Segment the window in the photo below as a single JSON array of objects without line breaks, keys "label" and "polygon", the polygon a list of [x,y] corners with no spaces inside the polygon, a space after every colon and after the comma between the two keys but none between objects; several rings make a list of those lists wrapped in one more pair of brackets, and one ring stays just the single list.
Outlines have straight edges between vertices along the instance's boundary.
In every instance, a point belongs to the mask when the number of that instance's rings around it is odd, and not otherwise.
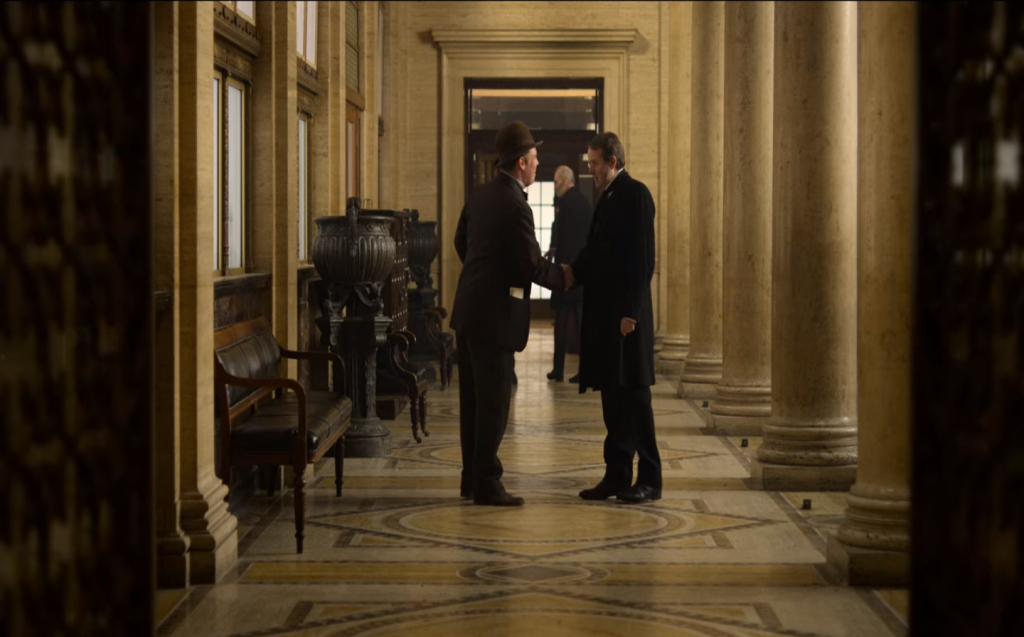
[{"label": "window", "polygon": [[246,86],[233,78],[226,78],[222,72],[216,71],[214,77],[213,121],[214,159],[214,226],[213,231],[214,269],[224,273],[243,271],[245,210],[246,150]]},{"label": "window", "polygon": [[[542,253],[547,252],[550,246],[552,235],[552,226],[555,218],[554,209],[555,187],[553,181],[536,181],[527,188],[528,202],[533,211],[536,237]],[[538,285],[532,287],[531,299],[549,299],[551,291]]]},{"label": "window", "polygon": [[309,226],[308,219],[308,200],[309,184],[308,161],[308,121],[305,115],[300,114],[298,121],[298,162],[299,180],[298,233],[298,262],[307,262],[308,230]]},{"label": "window", "polygon": [[316,68],[317,41],[316,37],[317,27],[317,1],[296,1],[297,11],[297,51],[300,58],[312,67]]},{"label": "window", "polygon": [[377,114],[379,119],[382,119],[383,114],[384,90],[383,80],[384,70],[384,32],[385,16],[382,3],[379,4],[378,19],[378,27],[377,31],[378,35],[378,52],[376,64],[377,71],[376,75],[377,97]]},{"label": "window", "polygon": [[360,110],[349,102],[346,106],[347,154],[347,197],[359,197],[359,136]]},{"label": "window", "polygon": [[360,48],[360,26],[359,22],[360,16],[359,6],[356,2],[349,0],[346,4],[346,72],[347,86],[356,92],[360,92],[360,80],[359,76],[360,66],[359,60]]},{"label": "window", "polygon": [[230,7],[239,15],[255,25],[255,18],[254,1],[227,1],[221,0],[221,3]]}]

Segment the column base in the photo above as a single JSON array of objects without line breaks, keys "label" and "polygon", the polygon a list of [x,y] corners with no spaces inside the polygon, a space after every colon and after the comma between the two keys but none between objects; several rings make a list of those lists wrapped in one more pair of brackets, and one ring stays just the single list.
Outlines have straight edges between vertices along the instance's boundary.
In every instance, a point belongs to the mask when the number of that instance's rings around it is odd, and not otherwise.
[{"label": "column base", "polygon": [[755,488],[767,491],[848,491],[856,480],[857,465],[820,466],[810,465],[786,465],[767,463],[755,458],[751,464],[751,480]]},{"label": "column base", "polygon": [[188,537],[184,535],[173,535],[157,538],[157,589],[177,589],[189,587],[190,574],[188,550],[190,542]]},{"label": "column base", "polygon": [[722,375],[722,358],[712,358],[705,355],[697,355],[691,353],[686,360],[678,387],[678,395],[682,398],[714,398],[716,387],[721,381]]},{"label": "column base", "polygon": [[689,350],[689,336],[666,335],[663,339],[663,347],[658,357],[657,366],[657,373],[675,378],[681,376]]},{"label": "column base", "polygon": [[391,447],[391,431],[381,422],[380,418],[373,417],[364,419],[353,418],[351,426],[345,432],[345,457],[365,458],[378,457],[386,457],[390,455]]},{"label": "column base", "polygon": [[214,477],[215,483],[206,495],[196,492],[182,494],[181,513],[181,527],[190,539],[189,553],[190,585],[205,584],[215,584],[237,563],[237,518],[227,510],[228,487]]},{"label": "column base", "polygon": [[738,435],[759,436],[763,435],[763,426],[771,416],[771,387],[764,385],[735,385],[722,383],[717,386],[715,395],[709,409],[708,432],[717,435]]},{"label": "column base", "polygon": [[827,538],[827,562],[838,570],[843,582],[851,586],[882,586],[909,587],[910,557],[908,552],[868,549],[845,544],[834,535],[829,534]]},{"label": "column base", "polygon": [[[763,435],[763,427],[770,416],[755,417],[751,416],[737,416],[716,414],[712,411],[709,415],[705,432],[712,435],[733,436],[749,436],[758,437]],[[712,409],[715,403],[711,403]]]}]

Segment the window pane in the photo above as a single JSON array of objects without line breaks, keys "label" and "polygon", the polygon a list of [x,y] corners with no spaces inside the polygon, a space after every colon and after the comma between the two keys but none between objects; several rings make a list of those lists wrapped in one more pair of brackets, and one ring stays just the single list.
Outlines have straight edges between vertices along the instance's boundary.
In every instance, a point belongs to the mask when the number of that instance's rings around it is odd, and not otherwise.
[{"label": "window pane", "polygon": [[303,262],[306,258],[307,227],[308,229],[307,217],[308,213],[307,206],[308,177],[307,172],[307,123],[305,119],[300,118],[298,122],[298,130],[299,156],[298,160],[299,174],[299,209],[298,258]]},{"label": "window pane", "polygon": [[535,182],[527,187],[528,199],[528,203],[532,206],[538,206],[541,202],[540,196],[541,192],[541,187],[540,182]]},{"label": "window pane", "polygon": [[473,88],[470,95],[471,128],[475,130],[498,130],[508,123],[514,121],[521,121],[533,130],[557,129],[564,130],[596,130],[597,112],[596,106],[600,99],[599,89],[521,89]]},{"label": "window pane", "polygon": [[358,52],[349,44],[346,48],[346,79],[348,87],[355,91],[359,91],[359,67]]},{"label": "window pane", "polygon": [[239,1],[236,3],[236,11],[246,17],[251,21],[255,22],[254,5],[254,1]]},{"label": "window pane", "polygon": [[220,79],[215,77],[213,81],[213,134],[212,138],[213,154],[214,191],[213,204],[213,269],[217,270],[220,266],[220,233],[221,219],[220,215],[221,183],[220,149],[222,137],[220,133],[221,127]]},{"label": "window pane", "polygon": [[296,39],[297,51],[300,55],[305,55],[305,44],[304,37],[306,32],[305,25],[305,20],[306,2],[301,0],[296,3],[296,21],[297,35]]},{"label": "window pane", "polygon": [[228,163],[228,213],[229,269],[242,268],[242,254],[243,158],[243,93],[239,87],[228,85],[229,105],[228,122],[229,126]]},{"label": "window pane", "polygon": [[359,39],[359,10],[354,2],[350,1],[346,3],[346,43],[358,49],[360,44]]},{"label": "window pane", "polygon": [[347,197],[358,196],[355,180],[356,158],[355,156],[356,128],[354,123],[350,121],[347,125]]},{"label": "window pane", "polygon": [[317,24],[317,2],[313,1],[304,3],[307,4],[305,24],[306,30],[306,34],[305,38],[306,44],[306,56],[307,60],[310,64],[315,66],[316,62],[317,44],[316,36]]},{"label": "window pane", "polygon": [[377,34],[378,34],[377,78],[377,94],[378,116],[382,118],[383,110],[383,102],[384,98],[383,94],[384,42],[384,25],[385,21],[383,7],[379,5]]}]

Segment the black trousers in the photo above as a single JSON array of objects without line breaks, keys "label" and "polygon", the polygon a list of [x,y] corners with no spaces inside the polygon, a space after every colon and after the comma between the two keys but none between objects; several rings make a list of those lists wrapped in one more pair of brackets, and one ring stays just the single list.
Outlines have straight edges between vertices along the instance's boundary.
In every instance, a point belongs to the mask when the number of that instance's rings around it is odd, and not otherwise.
[{"label": "black trousers", "polygon": [[580,318],[582,314],[582,304],[563,304],[556,308],[556,315],[554,333],[554,353],[553,370],[555,377],[564,377],[564,364],[567,347],[567,335],[570,316],[572,316],[575,323],[577,335],[580,329]]},{"label": "black trousers", "polygon": [[604,445],[604,458],[606,465],[604,481],[617,488],[624,488],[632,485],[634,453],[639,456],[637,483],[658,489],[662,488],[661,462],[656,440],[650,387],[624,387],[608,383],[609,387],[602,387],[600,391],[604,421],[607,433]]},{"label": "black trousers", "polygon": [[501,481],[503,469],[497,453],[506,429],[510,406],[513,369],[513,352],[482,344],[457,334],[457,347],[459,368],[460,436],[463,465],[461,487],[463,491],[472,490],[476,496],[496,495],[505,491]]}]

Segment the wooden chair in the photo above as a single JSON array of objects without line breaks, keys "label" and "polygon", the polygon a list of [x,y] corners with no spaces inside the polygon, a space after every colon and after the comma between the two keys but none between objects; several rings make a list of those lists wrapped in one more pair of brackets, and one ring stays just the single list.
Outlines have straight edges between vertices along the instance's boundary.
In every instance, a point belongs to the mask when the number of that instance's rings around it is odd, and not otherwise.
[{"label": "wooden chair", "polygon": [[[217,407],[221,423],[222,467],[229,489],[231,467],[235,465],[290,465],[295,471],[294,493],[297,552],[303,553],[305,517],[305,469],[307,464],[315,463],[333,449],[336,475],[336,496],[341,497],[343,477],[344,433],[351,421],[352,403],[344,394],[345,367],[342,358],[333,352],[297,352],[282,348],[276,340],[266,319],[259,317],[215,332],[215,375]],[[300,360],[329,359],[334,365],[334,391],[307,391],[295,380],[280,377],[282,357]]]},{"label": "wooden chair", "polygon": [[450,383],[457,354],[454,335],[442,330],[442,320],[448,317],[446,308],[439,306],[425,308],[424,313],[427,319],[427,334],[438,354],[439,364],[438,374],[440,378],[442,389],[446,389]]}]

